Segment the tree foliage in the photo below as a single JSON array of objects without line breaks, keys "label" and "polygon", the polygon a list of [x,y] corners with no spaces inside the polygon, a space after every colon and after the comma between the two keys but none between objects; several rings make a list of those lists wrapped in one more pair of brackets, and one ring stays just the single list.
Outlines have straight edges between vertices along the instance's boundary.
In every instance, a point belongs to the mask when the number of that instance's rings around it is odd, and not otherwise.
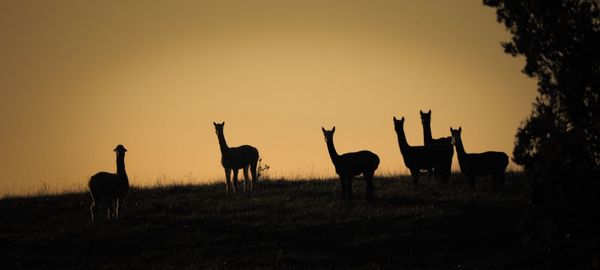
[{"label": "tree foliage", "polygon": [[574,231],[583,233],[582,239],[595,239],[591,245],[597,248],[598,230],[593,227],[600,225],[598,218],[600,210],[600,109],[600,0],[539,0],[521,1],[499,0],[483,0],[484,4],[496,9],[498,22],[503,23],[512,35],[512,39],[502,44],[505,52],[513,56],[525,56],[526,62],[523,73],[538,80],[538,95],[533,104],[533,111],[517,131],[513,158],[516,163],[521,164],[534,181],[533,190],[533,202],[537,208],[543,210],[556,226],[556,235],[569,236]]},{"label": "tree foliage", "polygon": [[545,0],[523,1],[484,0],[484,4],[496,8],[498,21],[505,24],[513,39],[502,44],[507,54],[525,56],[527,62],[522,72],[538,79],[538,95],[533,105],[534,109],[531,115],[518,130],[514,152],[514,160],[534,176],[545,178],[549,176],[569,176],[565,181],[576,181],[575,177],[584,181],[593,181],[590,176],[594,175],[600,166],[600,0],[578,0],[552,1]]}]

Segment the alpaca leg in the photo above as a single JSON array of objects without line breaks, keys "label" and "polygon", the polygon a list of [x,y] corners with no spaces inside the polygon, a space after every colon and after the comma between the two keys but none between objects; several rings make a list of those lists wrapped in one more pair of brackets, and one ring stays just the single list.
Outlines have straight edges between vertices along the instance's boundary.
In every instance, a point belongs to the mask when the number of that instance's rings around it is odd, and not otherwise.
[{"label": "alpaca leg", "polygon": [[257,180],[258,180],[257,169],[257,162],[252,162],[250,166],[251,175],[252,177],[252,190],[256,184]]},{"label": "alpaca leg", "polygon": [[495,190],[504,186],[505,178],[504,172],[499,172],[492,174],[493,184],[493,189]]},{"label": "alpaca leg", "polygon": [[114,200],[113,205],[113,218],[116,220],[114,221],[118,220],[119,214],[119,200],[118,198]]},{"label": "alpaca leg", "polygon": [[110,218],[110,201],[105,198],[100,198],[102,199],[96,199],[95,202],[95,211],[96,219],[100,220],[101,218],[102,220],[102,216]]},{"label": "alpaca leg", "polygon": [[229,192],[231,184],[231,170],[229,169],[225,169],[226,181],[226,195],[229,195]]},{"label": "alpaca leg", "polygon": [[475,189],[476,187],[476,177],[474,176],[468,176],[469,182],[472,189]]},{"label": "alpaca leg", "polygon": [[237,196],[238,192],[238,174],[239,170],[238,169],[234,169],[233,172],[233,186],[234,192]]},{"label": "alpaca leg", "polygon": [[252,188],[252,183],[249,183],[250,179],[248,173],[248,167],[244,167],[243,169],[244,179],[244,191],[245,193],[248,189],[248,185],[250,186],[249,189],[251,192]]},{"label": "alpaca leg", "polygon": [[91,217],[92,221],[93,221],[98,218],[98,214],[97,210],[96,203],[93,201],[90,207],[91,215]]},{"label": "alpaca leg", "polygon": [[107,220],[110,220],[112,216],[113,201],[111,199],[108,203],[107,201]]},{"label": "alpaca leg", "polygon": [[365,174],[364,174],[366,185],[366,197],[368,201],[374,197],[374,187],[373,180],[374,172],[370,172]]},{"label": "alpaca leg", "polygon": [[433,168],[434,172],[434,177],[438,180],[445,182],[444,180],[445,168],[444,168],[440,166],[439,167],[435,167]]},{"label": "alpaca leg", "polygon": [[353,191],[352,184],[353,178],[352,176],[348,176],[346,179],[347,183],[347,192],[349,197],[352,198],[353,196]]},{"label": "alpaca leg", "polygon": [[440,177],[442,181],[442,182],[447,183],[449,182],[449,179],[451,175],[451,166],[449,166],[445,168],[440,173]]},{"label": "alpaca leg", "polygon": [[345,198],[346,194],[346,177],[342,176],[340,176],[340,180],[342,193],[342,198]]},{"label": "alpaca leg", "polygon": [[115,218],[117,221],[120,217],[121,211],[122,200],[120,199],[116,199],[115,214]]},{"label": "alpaca leg", "polygon": [[111,202],[110,206],[110,210],[109,219],[111,218],[116,219],[117,217],[117,211],[118,203],[118,199],[112,199]]},{"label": "alpaca leg", "polygon": [[416,187],[418,186],[418,182],[420,170],[418,169],[410,169],[413,180],[414,186]]}]

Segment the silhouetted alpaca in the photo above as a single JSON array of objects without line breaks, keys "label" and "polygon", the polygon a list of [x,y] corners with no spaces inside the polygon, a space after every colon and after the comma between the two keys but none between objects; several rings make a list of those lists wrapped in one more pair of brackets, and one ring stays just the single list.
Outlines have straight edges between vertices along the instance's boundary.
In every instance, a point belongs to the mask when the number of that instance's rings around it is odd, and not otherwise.
[{"label": "silhouetted alpaca", "polygon": [[414,185],[418,187],[419,170],[427,170],[431,168],[439,172],[442,181],[447,181],[450,176],[451,165],[453,152],[452,145],[441,144],[437,144],[425,146],[410,146],[407,141],[403,126],[405,118],[403,117],[399,120],[394,117],[394,126],[397,134],[400,150],[406,166],[410,171],[413,178]]},{"label": "silhouetted alpaca", "polygon": [[493,180],[493,188],[495,189],[498,185],[503,186],[505,179],[505,171],[508,164],[509,163],[507,154],[503,152],[497,152],[489,151],[481,153],[466,153],[463,144],[461,137],[462,128],[460,126],[459,129],[450,129],[452,136],[452,140],[456,148],[459,163],[462,174],[463,173],[468,177],[471,187],[475,189],[476,178],[491,175]]},{"label": "silhouetted alpaca", "polygon": [[108,209],[108,219],[110,220],[111,216],[118,220],[120,214],[124,199],[128,192],[129,188],[129,184],[124,161],[126,149],[123,145],[118,145],[114,150],[116,154],[117,173],[100,172],[91,177],[88,183],[89,192],[92,198],[92,202],[90,209],[92,217],[92,221],[99,217],[98,212],[98,207],[104,204],[109,204]]},{"label": "silhouetted alpaca", "polygon": [[[250,191],[252,191],[257,180],[257,166],[259,158],[259,153],[257,149],[249,145],[244,145],[237,147],[228,147],[227,143],[224,136],[224,122],[220,124],[213,122],[216,130],[222,156],[221,163],[225,171],[227,185],[226,188],[226,194],[229,194],[229,190],[231,185],[231,173],[233,170],[233,185],[232,187],[235,194],[238,194],[238,170],[243,168],[244,178],[244,191],[246,191],[248,183],[250,186]],[[248,174],[248,169],[250,169],[252,177],[252,181],[251,183]]]},{"label": "silhouetted alpaca", "polygon": [[[444,144],[448,145],[452,145],[452,137],[450,136],[436,139],[432,138],[431,123],[431,109],[426,113],[420,111],[421,120],[423,128],[424,145]],[[430,179],[433,176],[432,168],[428,170]],[[439,177],[439,172],[434,173]],[[454,151],[452,146],[452,156]]]},{"label": "silhouetted alpaca", "polygon": [[380,162],[379,157],[375,154],[369,151],[362,151],[349,153],[338,155],[334,145],[333,138],[335,127],[330,131],[322,129],[330,157],[335,167],[336,172],[340,178],[342,193],[342,197],[348,196],[353,197],[352,182],[353,177],[362,174],[364,177],[366,184],[366,195],[367,199],[372,199],[374,195],[374,189],[373,180],[374,174]]}]

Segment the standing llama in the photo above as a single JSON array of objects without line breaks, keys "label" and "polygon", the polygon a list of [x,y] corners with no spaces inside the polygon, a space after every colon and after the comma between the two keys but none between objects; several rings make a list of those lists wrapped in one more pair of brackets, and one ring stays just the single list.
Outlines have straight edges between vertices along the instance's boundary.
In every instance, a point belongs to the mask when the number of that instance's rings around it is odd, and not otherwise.
[{"label": "standing llama", "polygon": [[369,200],[373,198],[374,194],[374,188],[373,181],[374,173],[378,167],[380,162],[379,157],[375,154],[369,151],[363,151],[341,154],[343,155],[338,155],[334,145],[333,138],[335,127],[330,131],[326,130],[322,126],[322,129],[329,154],[336,171],[340,178],[343,199],[344,197],[353,197],[352,182],[353,177],[362,174],[366,183],[366,198]]},{"label": "standing llama", "polygon": [[455,145],[461,172],[468,177],[471,187],[475,189],[476,182],[476,178],[491,175],[493,182],[493,188],[495,189],[499,186],[503,186],[505,179],[505,171],[508,164],[509,163],[507,154],[503,152],[497,152],[489,151],[481,153],[466,153],[463,144],[461,137],[462,128],[460,126],[459,129],[454,129],[450,128],[454,145]]},{"label": "standing llama", "polygon": [[[222,154],[221,163],[225,171],[226,179],[226,193],[228,196],[230,188],[232,188],[234,193],[238,194],[238,170],[243,168],[244,178],[244,191],[246,191],[249,183],[251,192],[257,180],[257,166],[259,158],[259,153],[257,149],[249,145],[244,145],[237,147],[229,147],[225,139],[224,132],[224,122],[220,124],[213,122],[219,142],[221,154]],[[251,183],[248,174],[248,169],[250,169],[252,177],[252,181]],[[233,170],[233,186],[231,187],[231,173]]]},{"label": "standing llama", "polygon": [[413,180],[415,186],[418,186],[418,182],[420,170],[427,170],[432,168],[440,174],[442,181],[447,181],[450,176],[453,151],[452,145],[441,144],[437,144],[425,146],[410,146],[407,141],[403,126],[405,121],[404,116],[399,120],[394,117],[394,126],[397,134],[400,150],[406,167],[410,170]]},{"label": "standing llama", "polygon": [[[432,138],[431,123],[431,109],[426,113],[420,111],[421,120],[423,128],[423,132],[424,144],[425,146],[439,144],[448,145],[452,146],[452,137],[445,137],[436,139]],[[428,169],[430,179],[433,175],[434,172],[437,177],[440,177],[439,172],[433,171],[433,168]],[[453,146],[452,149],[452,157],[453,155]]]},{"label": "standing llama", "polygon": [[120,214],[123,201],[129,190],[129,183],[125,168],[125,163],[124,161],[126,149],[123,145],[118,145],[114,150],[116,153],[116,158],[117,170],[116,174],[105,172],[100,172],[91,177],[88,183],[88,188],[92,199],[92,203],[90,207],[92,217],[92,221],[99,218],[98,212],[98,208],[107,204],[108,204],[108,221],[112,217],[118,220]]}]

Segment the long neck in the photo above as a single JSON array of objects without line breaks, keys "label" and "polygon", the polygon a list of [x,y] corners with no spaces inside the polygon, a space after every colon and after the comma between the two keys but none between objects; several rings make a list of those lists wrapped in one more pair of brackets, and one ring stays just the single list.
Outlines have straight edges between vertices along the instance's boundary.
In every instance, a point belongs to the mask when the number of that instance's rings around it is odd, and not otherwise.
[{"label": "long neck", "polygon": [[423,123],[423,129],[424,139],[424,143],[427,144],[432,141],[432,135],[430,123]]},{"label": "long neck", "polygon": [[126,180],[128,180],[125,168],[124,155],[125,154],[120,154],[122,155],[117,155],[116,164],[117,162],[117,175],[118,175]]},{"label": "long neck", "polygon": [[336,164],[337,160],[338,160],[339,156],[336,150],[333,141],[333,137],[331,140],[327,140],[327,146],[330,157],[331,158],[333,163]]},{"label": "long neck", "polygon": [[462,142],[462,139],[457,139],[459,140],[455,140],[455,145],[457,154],[460,160],[466,153]]},{"label": "long neck", "polygon": [[403,129],[399,130],[396,130],[397,135],[398,139],[398,143],[401,151],[402,152],[406,151],[410,146],[409,146]]},{"label": "long neck", "polygon": [[225,139],[224,134],[225,133],[219,133],[218,136],[219,143],[221,152],[222,154],[226,153],[229,149],[229,148]]}]

